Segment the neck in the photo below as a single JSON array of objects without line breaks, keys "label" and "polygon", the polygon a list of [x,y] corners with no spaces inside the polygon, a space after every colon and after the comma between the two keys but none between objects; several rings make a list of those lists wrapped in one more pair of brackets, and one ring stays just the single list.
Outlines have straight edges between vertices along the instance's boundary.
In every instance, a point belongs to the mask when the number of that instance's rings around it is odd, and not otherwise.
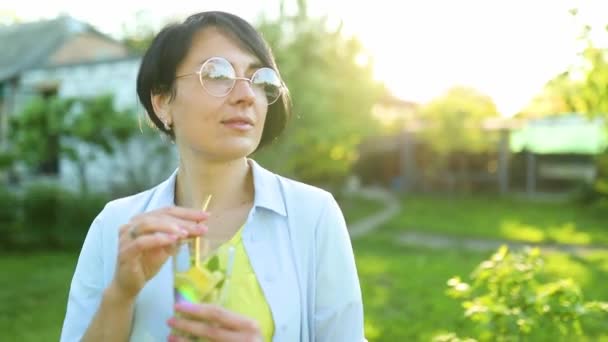
[{"label": "neck", "polygon": [[250,168],[246,158],[242,158],[230,161],[213,161],[191,158],[187,160],[180,159],[178,172],[176,181],[175,198],[176,205],[191,208],[201,209],[208,196],[212,195],[207,211],[211,211],[230,208],[253,201],[254,194],[253,179]]}]

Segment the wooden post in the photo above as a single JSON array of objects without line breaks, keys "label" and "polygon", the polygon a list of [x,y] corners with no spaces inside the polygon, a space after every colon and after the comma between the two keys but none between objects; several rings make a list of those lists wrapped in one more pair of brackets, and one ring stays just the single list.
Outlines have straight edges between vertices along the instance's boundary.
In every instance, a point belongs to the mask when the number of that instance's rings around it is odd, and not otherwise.
[{"label": "wooden post", "polygon": [[6,135],[8,131],[7,129],[8,119],[8,107],[9,86],[10,88],[9,81],[5,83],[0,85],[0,151],[4,151],[7,147],[5,144],[7,141]]},{"label": "wooden post", "polygon": [[526,151],[526,191],[529,196],[535,195],[536,190],[536,157],[534,153],[530,151]]},{"label": "wooden post", "polygon": [[[0,153],[9,151],[10,149],[8,136],[10,117],[13,113],[16,82],[10,79],[4,81],[4,83],[0,83]],[[0,172],[0,184],[7,183],[10,174],[5,170]]]},{"label": "wooden post", "polygon": [[400,189],[401,192],[408,192],[415,189],[416,175],[415,150],[414,145],[414,140],[412,136],[412,132],[406,130],[402,133],[400,153],[400,176],[401,180]]},{"label": "wooden post", "polygon": [[501,129],[499,132],[500,135],[498,147],[498,168],[497,172],[499,192],[500,194],[504,194],[508,193],[509,181],[509,130],[508,129]]}]

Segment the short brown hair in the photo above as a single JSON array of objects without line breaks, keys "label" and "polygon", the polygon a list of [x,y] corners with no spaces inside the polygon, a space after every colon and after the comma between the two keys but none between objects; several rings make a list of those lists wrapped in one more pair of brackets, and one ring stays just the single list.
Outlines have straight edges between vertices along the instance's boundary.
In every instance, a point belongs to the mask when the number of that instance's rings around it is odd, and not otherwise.
[{"label": "short brown hair", "polygon": [[[191,46],[194,35],[201,30],[211,26],[218,29],[234,38],[245,49],[257,57],[264,66],[272,68],[279,72],[270,48],[263,38],[251,24],[236,15],[219,11],[210,11],[194,14],[187,18],[183,23],[171,24],[163,28],[155,37],[143,57],[139,70],[137,80],[137,90],[138,96],[150,119],[158,129],[174,139],[174,133],[172,129],[167,130],[153,109],[150,94],[170,94],[175,97],[175,80],[177,67],[185,58]],[[291,103],[289,92],[285,89],[278,101],[269,106],[261,140],[258,148],[263,147],[277,138],[285,128],[287,122],[291,115]]]}]

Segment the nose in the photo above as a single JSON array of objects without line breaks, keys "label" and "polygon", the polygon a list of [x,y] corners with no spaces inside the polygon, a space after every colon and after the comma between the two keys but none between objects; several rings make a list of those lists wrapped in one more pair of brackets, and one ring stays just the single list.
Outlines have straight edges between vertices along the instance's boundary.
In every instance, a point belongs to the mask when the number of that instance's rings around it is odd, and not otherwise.
[{"label": "nose", "polygon": [[233,89],[231,93],[233,100],[233,102],[238,103],[244,103],[250,105],[254,103],[256,99],[256,94],[251,83],[249,79],[243,78],[237,78]]}]

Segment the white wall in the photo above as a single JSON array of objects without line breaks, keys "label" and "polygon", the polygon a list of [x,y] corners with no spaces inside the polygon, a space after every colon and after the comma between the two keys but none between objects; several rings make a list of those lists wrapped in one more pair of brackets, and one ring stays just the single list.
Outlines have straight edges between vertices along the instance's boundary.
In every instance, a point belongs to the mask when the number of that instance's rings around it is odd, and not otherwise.
[{"label": "white wall", "polygon": [[93,97],[105,94],[113,94],[115,98],[115,104],[118,109],[139,108],[136,90],[136,78],[140,63],[140,57],[107,62],[77,64],[50,68],[34,69],[26,72],[22,75],[18,89],[18,106],[23,106],[31,96],[35,95],[40,84],[58,83],[58,95],[64,97]]},{"label": "white wall", "polygon": [[[140,117],[146,114],[139,103],[136,92],[136,78],[140,62],[140,58],[133,58],[101,63],[93,63],[31,70],[23,74],[17,92],[15,113],[18,113],[31,98],[37,95],[39,85],[57,83],[59,97],[92,97],[108,94],[114,95],[115,107],[120,110],[133,109]],[[87,145],[63,140],[62,143],[72,144],[81,156],[87,156],[86,173],[90,190],[109,191],[116,183],[128,184],[134,188],[153,185],[161,181],[173,171],[177,164],[177,157],[173,148],[163,148],[172,144],[166,139],[161,139],[160,134],[150,134],[150,128],[142,124],[145,135],[139,132],[128,143],[116,147],[116,152],[110,156],[98,150],[93,150]],[[78,166],[68,159],[61,159],[59,181],[70,188],[78,189],[80,184]],[[125,189],[125,195],[129,191]]]}]

